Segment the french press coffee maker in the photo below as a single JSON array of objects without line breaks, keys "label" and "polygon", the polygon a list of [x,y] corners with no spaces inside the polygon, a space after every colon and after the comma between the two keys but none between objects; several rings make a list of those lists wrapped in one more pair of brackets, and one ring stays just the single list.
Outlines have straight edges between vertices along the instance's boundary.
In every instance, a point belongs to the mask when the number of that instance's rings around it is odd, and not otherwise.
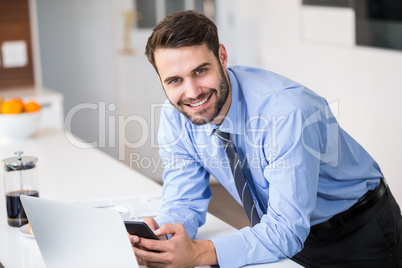
[{"label": "french press coffee maker", "polygon": [[37,186],[36,169],[37,158],[29,156],[22,156],[23,152],[19,151],[14,153],[18,156],[9,158],[2,160],[2,165],[5,171],[4,174],[4,182],[8,220],[9,226],[18,227],[28,223],[28,220],[20,200],[20,195],[26,195],[39,197],[39,194]]}]

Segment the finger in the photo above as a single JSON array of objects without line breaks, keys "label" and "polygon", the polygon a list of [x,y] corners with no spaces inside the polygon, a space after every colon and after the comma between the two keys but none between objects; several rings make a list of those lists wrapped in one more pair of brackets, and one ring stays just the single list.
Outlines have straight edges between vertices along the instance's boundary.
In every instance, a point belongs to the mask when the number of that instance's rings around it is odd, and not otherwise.
[{"label": "finger", "polygon": [[161,236],[171,234],[173,235],[184,230],[185,230],[183,225],[178,223],[173,223],[175,224],[164,224],[158,229],[154,232],[157,236]]},{"label": "finger", "polygon": [[130,242],[133,244],[135,244],[139,242],[140,242],[140,238],[138,236],[134,235],[129,235]]},{"label": "finger", "polygon": [[136,250],[138,247],[137,245],[133,245],[133,247],[132,245],[133,251],[136,257],[137,261],[140,266],[146,266],[146,262],[143,260],[141,256],[136,254]]},{"label": "finger", "polygon": [[168,240],[168,239],[166,235],[161,235],[163,236],[158,236],[159,240]]},{"label": "finger", "polygon": [[158,264],[166,264],[166,262],[164,260],[163,262],[164,256],[166,254],[158,252],[150,251],[147,249],[140,247],[136,247],[138,246],[134,247],[133,247],[135,255],[136,255],[137,259],[141,261],[142,265],[146,264],[147,266],[150,264],[155,264],[151,266],[154,266]]},{"label": "finger", "polygon": [[165,263],[160,263],[156,262],[154,263],[148,263],[145,265],[149,268],[166,268],[167,266],[167,264]]},{"label": "finger", "polygon": [[144,260],[140,257],[136,255],[137,263],[141,266],[147,266],[147,263],[144,261],[146,260]]},{"label": "finger", "polygon": [[164,252],[169,251],[171,250],[169,241],[167,240],[158,240],[141,238],[139,243],[135,244],[141,247],[145,248],[150,251]]}]

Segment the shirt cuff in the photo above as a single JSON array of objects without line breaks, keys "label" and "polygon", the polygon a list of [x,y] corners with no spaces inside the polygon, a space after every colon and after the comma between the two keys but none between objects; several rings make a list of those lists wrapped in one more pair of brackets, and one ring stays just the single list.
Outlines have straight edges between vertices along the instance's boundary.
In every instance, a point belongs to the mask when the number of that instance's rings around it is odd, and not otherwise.
[{"label": "shirt cuff", "polygon": [[236,235],[229,236],[210,239],[213,243],[215,247],[216,252],[219,265],[221,268],[230,267],[239,267],[243,266],[247,264],[246,248],[241,235]]}]

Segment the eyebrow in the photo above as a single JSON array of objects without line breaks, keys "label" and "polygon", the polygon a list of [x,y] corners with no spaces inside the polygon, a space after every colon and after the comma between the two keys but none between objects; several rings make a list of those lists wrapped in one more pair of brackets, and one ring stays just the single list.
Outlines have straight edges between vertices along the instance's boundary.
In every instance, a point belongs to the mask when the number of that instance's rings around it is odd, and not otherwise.
[{"label": "eyebrow", "polygon": [[[201,64],[192,70],[191,73],[193,73],[198,70],[207,66],[212,65],[209,63],[204,63],[202,64]],[[162,81],[165,83],[169,83],[168,82],[174,79],[179,78],[178,76],[171,76],[166,78]]]}]

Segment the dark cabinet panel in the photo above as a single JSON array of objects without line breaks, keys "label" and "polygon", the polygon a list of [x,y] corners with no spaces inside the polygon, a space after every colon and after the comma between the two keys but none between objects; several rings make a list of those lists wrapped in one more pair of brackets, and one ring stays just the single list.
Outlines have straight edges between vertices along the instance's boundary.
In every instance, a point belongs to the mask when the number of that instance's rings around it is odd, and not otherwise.
[{"label": "dark cabinet panel", "polygon": [[[22,67],[11,67],[7,68],[4,65],[4,59],[0,58],[1,62],[0,69],[0,89],[21,86],[29,86],[34,85],[33,60],[31,37],[29,11],[29,7],[28,0],[0,0],[0,52],[4,42],[11,41],[25,41],[27,49],[27,65]],[[2,58],[2,52],[0,55]]]}]

